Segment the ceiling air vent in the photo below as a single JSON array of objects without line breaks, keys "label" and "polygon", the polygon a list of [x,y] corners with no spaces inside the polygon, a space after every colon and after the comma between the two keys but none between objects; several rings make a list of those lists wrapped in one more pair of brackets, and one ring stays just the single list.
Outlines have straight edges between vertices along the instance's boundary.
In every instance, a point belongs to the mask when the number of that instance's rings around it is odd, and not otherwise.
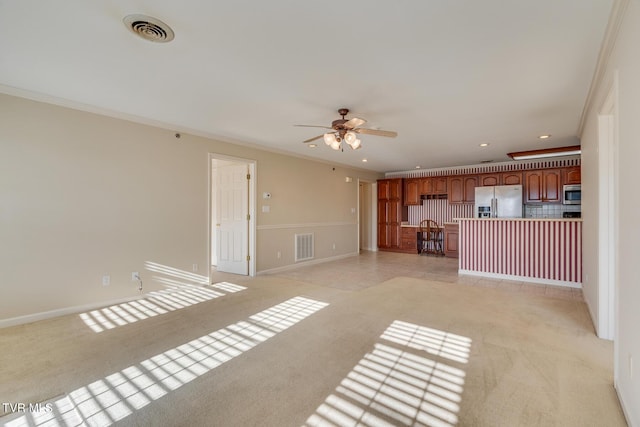
[{"label": "ceiling air vent", "polygon": [[161,21],[152,17],[136,14],[126,16],[123,20],[126,26],[134,33],[144,39],[153,42],[165,43],[174,39],[174,32],[168,25]]}]

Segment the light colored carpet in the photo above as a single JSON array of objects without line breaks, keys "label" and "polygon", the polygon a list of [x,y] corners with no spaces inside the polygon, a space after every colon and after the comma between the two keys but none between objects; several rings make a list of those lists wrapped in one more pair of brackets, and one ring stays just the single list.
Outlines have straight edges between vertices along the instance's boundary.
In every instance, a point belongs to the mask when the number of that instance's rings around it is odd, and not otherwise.
[{"label": "light colored carpet", "polygon": [[[312,425],[557,426],[626,426],[612,384],[612,343],[596,338],[585,305],[582,301],[400,276],[355,292],[277,276],[264,276],[235,282],[247,288],[237,292],[218,292],[222,295],[194,305],[95,333],[76,315],[0,330],[0,401],[5,402],[57,402],[82,401],[80,409],[56,416],[89,418],[101,426],[117,419],[117,425],[162,426],[291,426]],[[18,422],[35,425],[31,414],[12,414],[0,419],[0,425]]]}]

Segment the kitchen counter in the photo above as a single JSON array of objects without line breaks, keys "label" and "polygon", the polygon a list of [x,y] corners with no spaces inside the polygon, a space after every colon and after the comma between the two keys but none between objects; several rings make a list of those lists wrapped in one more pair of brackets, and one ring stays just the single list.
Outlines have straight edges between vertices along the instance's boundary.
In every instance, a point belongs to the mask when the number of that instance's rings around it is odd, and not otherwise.
[{"label": "kitchen counter", "polygon": [[580,288],[582,283],[582,218],[513,218],[509,219],[491,218],[486,219],[472,218],[457,218],[460,224],[459,235],[459,273],[486,277],[525,281]]},{"label": "kitchen counter", "polygon": [[[401,227],[409,227],[418,228],[421,226],[418,224],[407,224],[403,223],[402,222]],[[460,223],[456,222],[446,222],[442,224],[441,223],[441,227],[445,225],[457,225]]]},{"label": "kitchen counter", "polygon": [[540,221],[544,222],[557,221],[572,222],[570,221],[577,222],[581,222],[583,218],[454,218],[454,220],[459,221],[508,221],[523,221],[527,222],[528,221],[535,222]]}]

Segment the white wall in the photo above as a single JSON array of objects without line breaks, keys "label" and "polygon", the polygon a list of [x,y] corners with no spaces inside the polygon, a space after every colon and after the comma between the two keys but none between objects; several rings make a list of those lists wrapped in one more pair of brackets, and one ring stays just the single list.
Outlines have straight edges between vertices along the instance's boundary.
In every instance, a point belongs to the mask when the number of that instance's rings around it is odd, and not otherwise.
[{"label": "white wall", "polygon": [[[589,274],[589,279],[584,286],[584,294],[598,328],[604,323],[600,313],[604,303],[601,299],[598,280],[599,228],[599,205],[604,202],[608,195],[597,192],[599,183],[607,178],[599,167],[598,134],[598,113],[603,105],[617,74],[618,78],[617,100],[618,140],[619,214],[617,219],[620,232],[618,241],[617,326],[616,352],[615,357],[616,387],[630,425],[640,427],[640,333],[638,327],[640,323],[640,288],[638,281],[640,274],[640,226],[638,220],[640,216],[640,200],[638,196],[640,145],[640,56],[637,51],[640,44],[640,5],[638,0],[622,1],[621,4],[628,3],[622,25],[603,77],[590,104],[581,138],[583,150],[582,167],[583,184],[584,248],[585,274]],[[629,358],[634,360],[636,371],[631,378]]]},{"label": "white wall", "polygon": [[[350,209],[357,206],[357,178],[376,180],[380,174],[330,165],[185,134],[178,140],[172,131],[0,94],[0,302],[0,321],[32,314],[123,299],[137,295],[137,283],[131,282],[131,272],[140,271],[147,292],[162,286],[144,264],[152,262],[191,273],[193,264],[199,264],[199,274],[206,276],[208,270],[209,152],[254,160],[257,164],[258,195],[257,236],[257,271],[261,271],[292,264],[293,230],[316,230],[316,239],[322,246],[316,250],[316,259],[357,253],[357,219]],[[260,213],[263,191],[272,192],[270,214]],[[111,285],[102,287],[102,277],[105,273],[111,276]],[[274,256],[276,248],[281,248],[283,256],[279,259]],[[345,175],[353,177],[353,182],[345,183]]]}]

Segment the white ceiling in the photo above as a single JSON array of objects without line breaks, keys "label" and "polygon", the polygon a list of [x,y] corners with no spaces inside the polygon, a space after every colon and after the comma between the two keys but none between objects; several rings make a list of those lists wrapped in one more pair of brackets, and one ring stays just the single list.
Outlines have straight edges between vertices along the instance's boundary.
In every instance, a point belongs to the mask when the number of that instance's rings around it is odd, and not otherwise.
[{"label": "white ceiling", "polygon": [[[26,91],[32,97],[165,126],[183,132],[191,132],[381,172],[474,164],[486,160],[507,161],[506,152],[576,144],[582,110],[588,93],[613,0],[407,0],[395,2],[347,1],[272,1],[137,0],[85,1],[0,0],[0,86],[3,93]],[[361,150],[334,151],[322,143],[312,150],[301,141],[323,133],[322,129],[293,127],[297,124],[330,125],[340,107],[351,108],[352,115],[368,120],[367,127],[398,131],[398,138],[363,135]],[[171,25],[176,38],[166,45],[142,40],[126,29],[122,18],[132,13],[150,15]],[[540,134],[553,134],[547,141],[536,139]]]}]

